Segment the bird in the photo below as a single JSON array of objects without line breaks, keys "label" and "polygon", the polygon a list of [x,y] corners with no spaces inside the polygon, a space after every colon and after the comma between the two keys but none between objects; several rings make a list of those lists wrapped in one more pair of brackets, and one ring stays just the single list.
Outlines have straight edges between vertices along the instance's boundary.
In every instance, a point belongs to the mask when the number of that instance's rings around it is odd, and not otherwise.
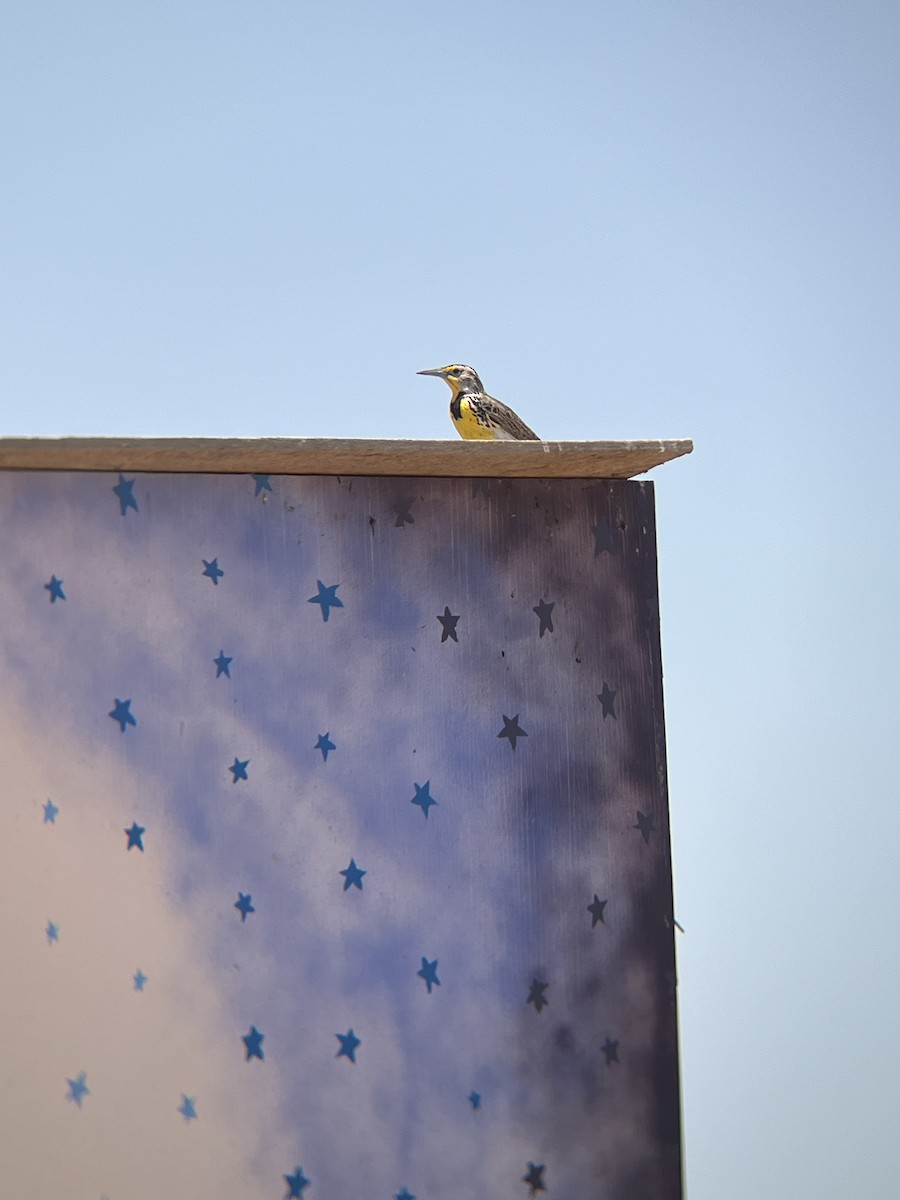
[{"label": "bird", "polygon": [[447,366],[416,372],[421,375],[433,376],[443,379],[451,389],[450,416],[461,437],[465,439],[488,440],[541,440],[507,405],[486,393],[477,372],[470,366],[459,364],[451,364]]}]

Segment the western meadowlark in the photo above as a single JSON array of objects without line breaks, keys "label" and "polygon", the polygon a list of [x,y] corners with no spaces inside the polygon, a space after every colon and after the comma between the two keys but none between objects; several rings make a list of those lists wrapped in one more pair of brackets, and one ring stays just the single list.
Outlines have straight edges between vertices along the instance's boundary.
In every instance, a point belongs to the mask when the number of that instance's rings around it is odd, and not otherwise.
[{"label": "western meadowlark", "polygon": [[506,405],[486,393],[477,373],[471,366],[452,364],[441,368],[419,371],[420,375],[436,376],[444,380],[451,389],[450,415],[457,430],[463,439],[494,440],[540,440],[536,434]]}]

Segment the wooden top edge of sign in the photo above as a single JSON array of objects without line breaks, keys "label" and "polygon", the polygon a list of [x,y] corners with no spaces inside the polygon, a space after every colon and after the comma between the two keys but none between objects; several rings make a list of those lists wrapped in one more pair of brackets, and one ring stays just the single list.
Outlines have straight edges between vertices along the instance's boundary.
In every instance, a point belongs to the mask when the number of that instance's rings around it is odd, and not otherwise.
[{"label": "wooden top edge of sign", "polygon": [[236,438],[34,438],[0,438],[0,469],[196,473],[263,473],[293,475],[355,475],[378,476],[630,478],[693,451],[691,440],[550,442],[350,439]]}]

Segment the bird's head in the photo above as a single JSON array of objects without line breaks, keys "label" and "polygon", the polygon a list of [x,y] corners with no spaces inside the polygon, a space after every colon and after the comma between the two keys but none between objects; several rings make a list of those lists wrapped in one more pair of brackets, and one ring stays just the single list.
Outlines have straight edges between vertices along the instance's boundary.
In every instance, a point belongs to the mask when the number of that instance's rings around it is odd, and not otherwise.
[{"label": "bird's head", "polygon": [[460,364],[451,364],[444,367],[419,371],[417,374],[435,376],[443,379],[451,389],[454,399],[457,395],[484,391],[478,375],[472,367]]}]

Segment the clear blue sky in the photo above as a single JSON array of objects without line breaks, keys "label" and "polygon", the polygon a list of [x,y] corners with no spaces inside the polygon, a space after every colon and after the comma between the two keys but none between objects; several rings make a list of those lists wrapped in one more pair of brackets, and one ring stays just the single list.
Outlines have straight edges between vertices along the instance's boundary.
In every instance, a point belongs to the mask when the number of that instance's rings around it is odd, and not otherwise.
[{"label": "clear blue sky", "polygon": [[0,18],[0,433],[451,437],[444,389],[415,370],[465,360],[545,438],[694,437],[696,455],[657,472],[677,910],[687,933],[679,940],[687,1177],[691,1200],[894,1198],[900,1189],[900,1038],[897,709],[898,380],[900,376],[900,8],[889,2],[498,3],[53,3],[10,1]]}]

